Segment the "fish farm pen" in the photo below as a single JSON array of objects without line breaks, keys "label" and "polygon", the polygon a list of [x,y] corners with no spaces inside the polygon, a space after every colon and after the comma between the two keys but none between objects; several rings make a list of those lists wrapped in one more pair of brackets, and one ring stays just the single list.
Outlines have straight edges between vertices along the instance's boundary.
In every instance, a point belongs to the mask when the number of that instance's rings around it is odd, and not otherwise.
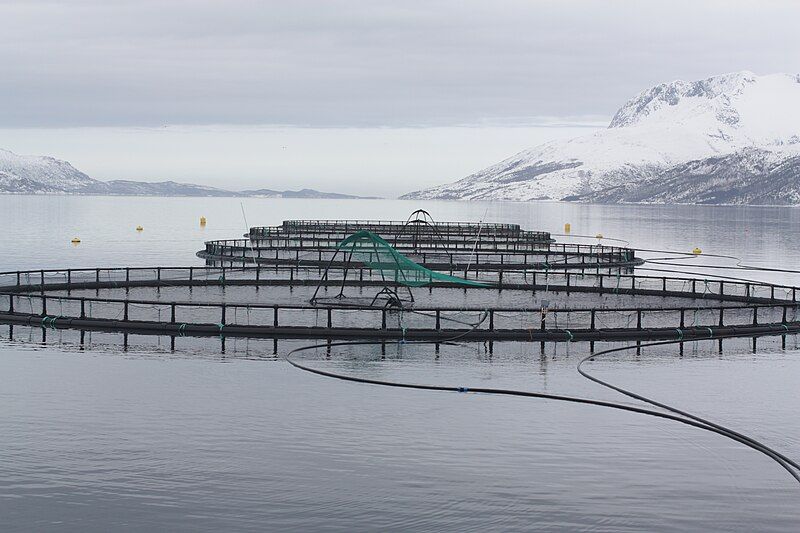
[{"label": "fish farm pen", "polygon": [[310,220],[291,220],[275,227],[252,227],[245,239],[208,242],[198,255],[206,260],[206,266],[163,266],[17,271],[0,273],[0,322],[53,329],[79,329],[177,336],[221,336],[225,337],[414,340],[443,342],[454,339],[486,341],[603,341],[692,340],[737,335],[790,334],[800,330],[797,288],[753,281],[641,275],[634,270],[641,262],[630,248],[555,243],[548,232],[526,231],[514,224],[436,223],[425,212],[415,212],[406,222]]},{"label": "fish farm pen", "polygon": [[465,275],[493,270],[541,269],[545,270],[630,267],[641,264],[632,249],[610,246],[555,243],[548,232],[522,230],[517,224],[480,224],[457,222],[434,222],[427,216],[416,212],[405,222],[308,220],[291,220],[274,227],[253,227],[243,239],[208,241],[198,255],[210,264],[236,262],[255,264],[278,264],[327,265],[341,241],[357,231],[368,231],[379,235],[399,252],[425,267],[435,271],[461,272]]},{"label": "fish farm pen", "polygon": [[[750,436],[601,379],[583,367],[590,362],[628,350],[662,352],[675,344],[681,357],[688,342],[694,354],[700,344],[732,342],[735,350],[766,337],[769,344],[786,349],[789,336],[795,349],[800,328],[798,288],[729,276],[707,275],[682,265],[680,271],[653,267],[664,265],[664,257],[644,261],[630,247],[557,243],[548,232],[523,230],[519,225],[435,221],[424,211],[415,211],[406,221],[288,220],[277,226],[251,227],[243,239],[208,241],[197,253],[204,265],[29,270],[0,272],[0,323],[8,327],[8,339],[87,345],[121,344],[123,350],[147,344],[147,353],[182,350],[208,350],[210,338],[216,338],[221,354],[238,353],[243,344],[247,356],[277,360],[280,342],[289,344],[281,352],[282,359],[299,370],[338,380],[398,388],[536,398],[609,408],[669,420],[723,436],[768,456],[800,483],[800,464]],[[307,357],[366,361],[390,358],[449,357],[482,351],[490,361],[495,351],[528,354],[529,344],[538,347],[540,371],[574,348],[580,354],[576,369],[582,377],[649,406],[539,391],[397,381],[308,365]],[[671,255],[679,261],[702,253],[640,250]]]}]

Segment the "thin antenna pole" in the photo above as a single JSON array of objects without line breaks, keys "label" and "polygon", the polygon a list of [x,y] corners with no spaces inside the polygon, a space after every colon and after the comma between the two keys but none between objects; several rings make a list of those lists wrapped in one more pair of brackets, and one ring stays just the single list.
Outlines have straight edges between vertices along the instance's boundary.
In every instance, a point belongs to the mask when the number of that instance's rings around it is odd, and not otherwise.
[{"label": "thin antenna pole", "polygon": [[243,219],[245,226],[248,242],[250,246],[252,256],[252,260],[255,265],[256,263],[256,255],[252,240],[249,235],[250,233],[250,229],[249,225],[247,221],[245,210],[242,202],[240,202],[241,211],[243,216]]},{"label": "thin antenna pole", "polygon": [[472,251],[469,258],[465,271],[465,278],[467,277],[469,269],[471,265],[474,254],[475,255],[478,243],[482,229],[483,221],[486,217],[488,213],[488,207],[487,207],[482,218],[479,222],[479,227],[473,247]]}]

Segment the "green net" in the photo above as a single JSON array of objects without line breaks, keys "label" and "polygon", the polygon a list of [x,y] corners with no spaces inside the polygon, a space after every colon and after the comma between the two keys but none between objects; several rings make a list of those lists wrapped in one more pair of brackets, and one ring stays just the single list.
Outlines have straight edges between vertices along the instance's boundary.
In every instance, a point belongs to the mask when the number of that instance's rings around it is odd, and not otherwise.
[{"label": "green net", "polygon": [[470,280],[433,271],[422,266],[400,253],[385,240],[379,236],[369,231],[363,230],[357,232],[343,240],[339,245],[337,249],[349,255],[349,261],[358,261],[370,269],[378,271],[386,281],[393,281],[399,284],[411,287],[423,286],[436,282],[445,282],[468,286],[485,287],[488,283]]}]

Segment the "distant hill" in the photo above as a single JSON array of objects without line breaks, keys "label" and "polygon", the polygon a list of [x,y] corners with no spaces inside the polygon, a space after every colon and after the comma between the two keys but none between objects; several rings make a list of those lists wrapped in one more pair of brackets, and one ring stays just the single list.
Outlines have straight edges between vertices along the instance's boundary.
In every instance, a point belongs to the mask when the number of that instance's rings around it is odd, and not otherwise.
[{"label": "distant hill", "polygon": [[785,74],[760,76],[745,71],[717,76],[693,82],[677,81],[651,87],[631,99],[618,110],[607,129],[585,136],[542,144],[458,181],[405,195],[407,199],[508,200],[523,201],[541,199],[609,203],[617,202],[800,205],[800,76]]},{"label": "distant hill", "polygon": [[279,191],[268,189],[262,189],[246,191],[233,191],[217,188],[171,181],[155,182],[144,182],[125,180],[102,181],[94,179],[76,169],[68,162],[45,156],[27,156],[0,149],[0,193],[33,194],[121,195],[148,196],[236,197],[302,198],[317,199],[343,199],[370,198],[337,193],[322,192],[310,189]]},{"label": "distant hill", "polygon": [[317,199],[321,198],[334,199],[376,199],[379,197],[366,197],[337,193],[323,192],[312,189],[305,188],[300,190],[294,191],[289,190],[283,191],[277,191],[268,189],[264,189],[241,191],[243,195],[256,197],[279,198],[302,198]]},{"label": "distant hill", "polygon": [[155,182],[143,182],[124,180],[114,180],[106,182],[100,181],[80,191],[74,191],[78,194],[117,195],[146,196],[188,196],[211,197],[239,196],[241,194],[222,189],[191,184],[179,183],[173,181]]}]

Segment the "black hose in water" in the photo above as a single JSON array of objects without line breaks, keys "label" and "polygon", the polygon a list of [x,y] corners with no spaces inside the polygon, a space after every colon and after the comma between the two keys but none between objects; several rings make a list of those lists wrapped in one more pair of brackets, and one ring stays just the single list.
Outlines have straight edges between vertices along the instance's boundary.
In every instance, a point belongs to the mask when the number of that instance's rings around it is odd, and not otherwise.
[{"label": "black hose in water", "polygon": [[[664,412],[607,401],[564,395],[508,389],[476,387],[419,384],[370,379],[316,369],[297,362],[291,357],[296,353],[318,348],[337,346],[374,345],[380,343],[373,341],[351,341],[304,346],[290,351],[285,357],[286,361],[297,369],[321,376],[350,382],[408,389],[450,392],[486,394],[544,399],[603,407],[665,419],[714,433],[740,443],[770,458],[787,471],[800,484],[800,464],[753,438],[711,421],[637,394],[594,377],[582,368],[583,364],[598,357],[635,348],[670,345],[686,342],[682,340],[673,340],[609,349],[585,357],[578,363],[577,370],[585,378],[630,397],[669,411]],[[753,334],[720,336],[713,338],[718,339],[753,336]],[[431,344],[431,341],[413,341],[408,344]],[[454,344],[455,338],[438,344]]]}]

